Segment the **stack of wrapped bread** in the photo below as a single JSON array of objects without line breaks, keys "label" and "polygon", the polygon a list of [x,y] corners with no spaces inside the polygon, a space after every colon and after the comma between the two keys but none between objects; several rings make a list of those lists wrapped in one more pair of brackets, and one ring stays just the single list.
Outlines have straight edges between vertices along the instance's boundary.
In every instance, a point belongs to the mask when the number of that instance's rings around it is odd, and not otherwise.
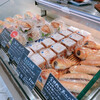
[{"label": "stack of wrapped bread", "polygon": [[28,42],[32,42],[41,38],[47,37],[56,32],[60,31],[60,27],[61,28],[63,23],[61,21],[55,22],[57,21],[54,21],[50,23],[48,22],[42,17],[41,16],[32,14],[30,11],[28,11],[23,15],[16,15],[12,18],[13,17],[9,17],[7,18],[3,21],[0,20],[0,33],[2,32],[5,27],[12,31],[17,31],[18,33],[18,34],[15,38],[21,43],[24,45]]}]

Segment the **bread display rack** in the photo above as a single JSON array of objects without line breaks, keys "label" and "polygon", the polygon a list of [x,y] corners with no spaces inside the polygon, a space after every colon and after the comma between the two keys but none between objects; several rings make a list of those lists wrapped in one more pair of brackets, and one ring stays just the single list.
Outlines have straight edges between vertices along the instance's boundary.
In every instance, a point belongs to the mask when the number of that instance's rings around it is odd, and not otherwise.
[{"label": "bread display rack", "polygon": [[[95,16],[90,15],[85,13],[80,12],[70,8],[56,4],[53,3],[48,1],[42,0],[35,0],[35,5],[39,7],[40,7],[41,11],[41,16],[45,17],[47,20],[51,20],[56,18],[59,17],[60,17],[61,20],[65,22],[67,26],[72,26],[76,27],[80,29],[86,30],[91,33],[95,40],[96,41],[99,43],[100,43],[100,18]],[[1,62],[3,67],[7,70],[7,73],[9,73],[12,79],[16,85],[18,89],[23,96],[24,99],[27,100],[45,100],[45,98],[42,94],[41,91],[43,87],[43,84],[39,81],[37,81],[35,88],[31,91],[28,87],[24,85],[22,81],[19,79],[18,74],[16,71],[16,65],[8,64],[10,63],[9,61],[9,57],[7,56],[7,52],[2,50],[2,47],[0,50],[0,62]],[[96,89],[86,98],[84,99],[88,100],[97,96],[94,95],[100,96],[100,87]],[[81,61],[77,58],[72,54],[72,55],[67,58],[71,60],[73,61],[76,61],[77,64]]]}]

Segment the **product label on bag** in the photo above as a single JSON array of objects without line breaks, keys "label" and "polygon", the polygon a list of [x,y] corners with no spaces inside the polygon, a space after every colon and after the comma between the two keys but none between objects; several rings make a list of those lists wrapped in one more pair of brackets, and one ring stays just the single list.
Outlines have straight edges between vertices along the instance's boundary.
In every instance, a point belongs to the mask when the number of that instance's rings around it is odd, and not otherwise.
[{"label": "product label on bag", "polygon": [[12,31],[10,35],[13,39],[14,38],[18,35],[18,32],[16,31]]},{"label": "product label on bag", "polygon": [[29,54],[29,51],[21,44],[15,39],[13,39],[13,40],[8,51],[8,53],[10,57],[10,59],[16,63],[17,65],[19,63],[22,58],[22,57],[24,54],[27,55]]},{"label": "product label on bag", "polygon": [[22,59],[18,65],[17,66],[17,71],[19,75],[19,78],[32,90],[34,87],[39,76],[41,72],[41,69],[37,66],[25,55],[23,55]]},{"label": "product label on bag", "polygon": [[77,100],[69,91],[65,89],[55,77],[51,74],[50,74],[43,88],[42,93],[45,97],[47,100]]},{"label": "product label on bag", "polygon": [[0,35],[0,44],[5,48],[10,40],[11,40],[10,33],[6,28],[5,28]]}]

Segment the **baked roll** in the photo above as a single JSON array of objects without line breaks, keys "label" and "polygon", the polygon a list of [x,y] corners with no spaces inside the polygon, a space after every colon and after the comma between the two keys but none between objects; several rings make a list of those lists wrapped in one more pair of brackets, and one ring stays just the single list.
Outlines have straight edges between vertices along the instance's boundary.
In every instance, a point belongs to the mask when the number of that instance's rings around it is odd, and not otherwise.
[{"label": "baked roll", "polygon": [[42,82],[44,85],[50,73],[55,77],[58,78],[59,77],[58,72],[55,71],[57,70],[51,69],[44,69],[43,71],[42,69],[41,75],[40,75],[42,79]]},{"label": "baked roll", "polygon": [[79,63],[83,65],[96,66],[100,68],[100,56],[99,59],[92,60],[88,60],[82,61]]},{"label": "baked roll", "polygon": [[60,81],[61,84],[68,90],[75,96],[76,96],[83,90],[86,85],[81,83],[70,82],[64,81]]},{"label": "baked roll", "polygon": [[82,60],[89,59],[95,59],[92,57],[96,57],[93,55],[96,55],[98,51],[96,50],[92,50],[87,48],[81,47],[77,47],[75,50],[75,55]]},{"label": "baked roll", "polygon": [[87,41],[83,44],[85,45],[83,46],[88,48],[100,50],[100,44],[93,41],[88,40],[89,41]]},{"label": "baked roll", "polygon": [[93,77],[94,76],[83,73],[70,73],[62,75],[59,77],[59,80],[61,80],[65,81],[78,83],[87,84]]},{"label": "baked roll", "polygon": [[69,68],[73,65],[75,65],[75,62],[65,58],[56,58],[52,63],[52,68],[56,70],[57,70],[57,72],[61,75],[67,73]]},{"label": "baked roll", "polygon": [[83,73],[87,74],[94,75],[100,70],[100,68],[98,68],[94,66],[82,65],[78,65],[70,67],[69,71],[72,73]]}]

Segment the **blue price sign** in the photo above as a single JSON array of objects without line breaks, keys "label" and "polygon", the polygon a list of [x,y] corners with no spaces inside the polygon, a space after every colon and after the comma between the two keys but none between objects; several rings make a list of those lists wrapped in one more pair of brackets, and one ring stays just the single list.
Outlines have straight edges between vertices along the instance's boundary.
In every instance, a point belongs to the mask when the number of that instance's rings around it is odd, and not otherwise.
[{"label": "blue price sign", "polygon": [[42,93],[45,97],[47,100],[77,100],[69,91],[65,89],[55,77],[51,74],[50,74],[43,88]]},{"label": "blue price sign", "polygon": [[5,48],[10,40],[11,40],[10,33],[6,28],[5,28],[0,35],[0,44]]},{"label": "blue price sign", "polygon": [[9,55],[11,60],[16,62],[16,64],[18,64],[22,58],[22,57],[24,54],[27,55],[29,54],[29,51],[21,44],[15,39],[14,38],[8,51],[8,53]]},{"label": "blue price sign", "polygon": [[37,66],[25,55],[23,55],[22,59],[18,65],[17,66],[17,71],[19,75],[19,78],[32,90],[34,87],[39,76],[41,72],[41,69]]}]

